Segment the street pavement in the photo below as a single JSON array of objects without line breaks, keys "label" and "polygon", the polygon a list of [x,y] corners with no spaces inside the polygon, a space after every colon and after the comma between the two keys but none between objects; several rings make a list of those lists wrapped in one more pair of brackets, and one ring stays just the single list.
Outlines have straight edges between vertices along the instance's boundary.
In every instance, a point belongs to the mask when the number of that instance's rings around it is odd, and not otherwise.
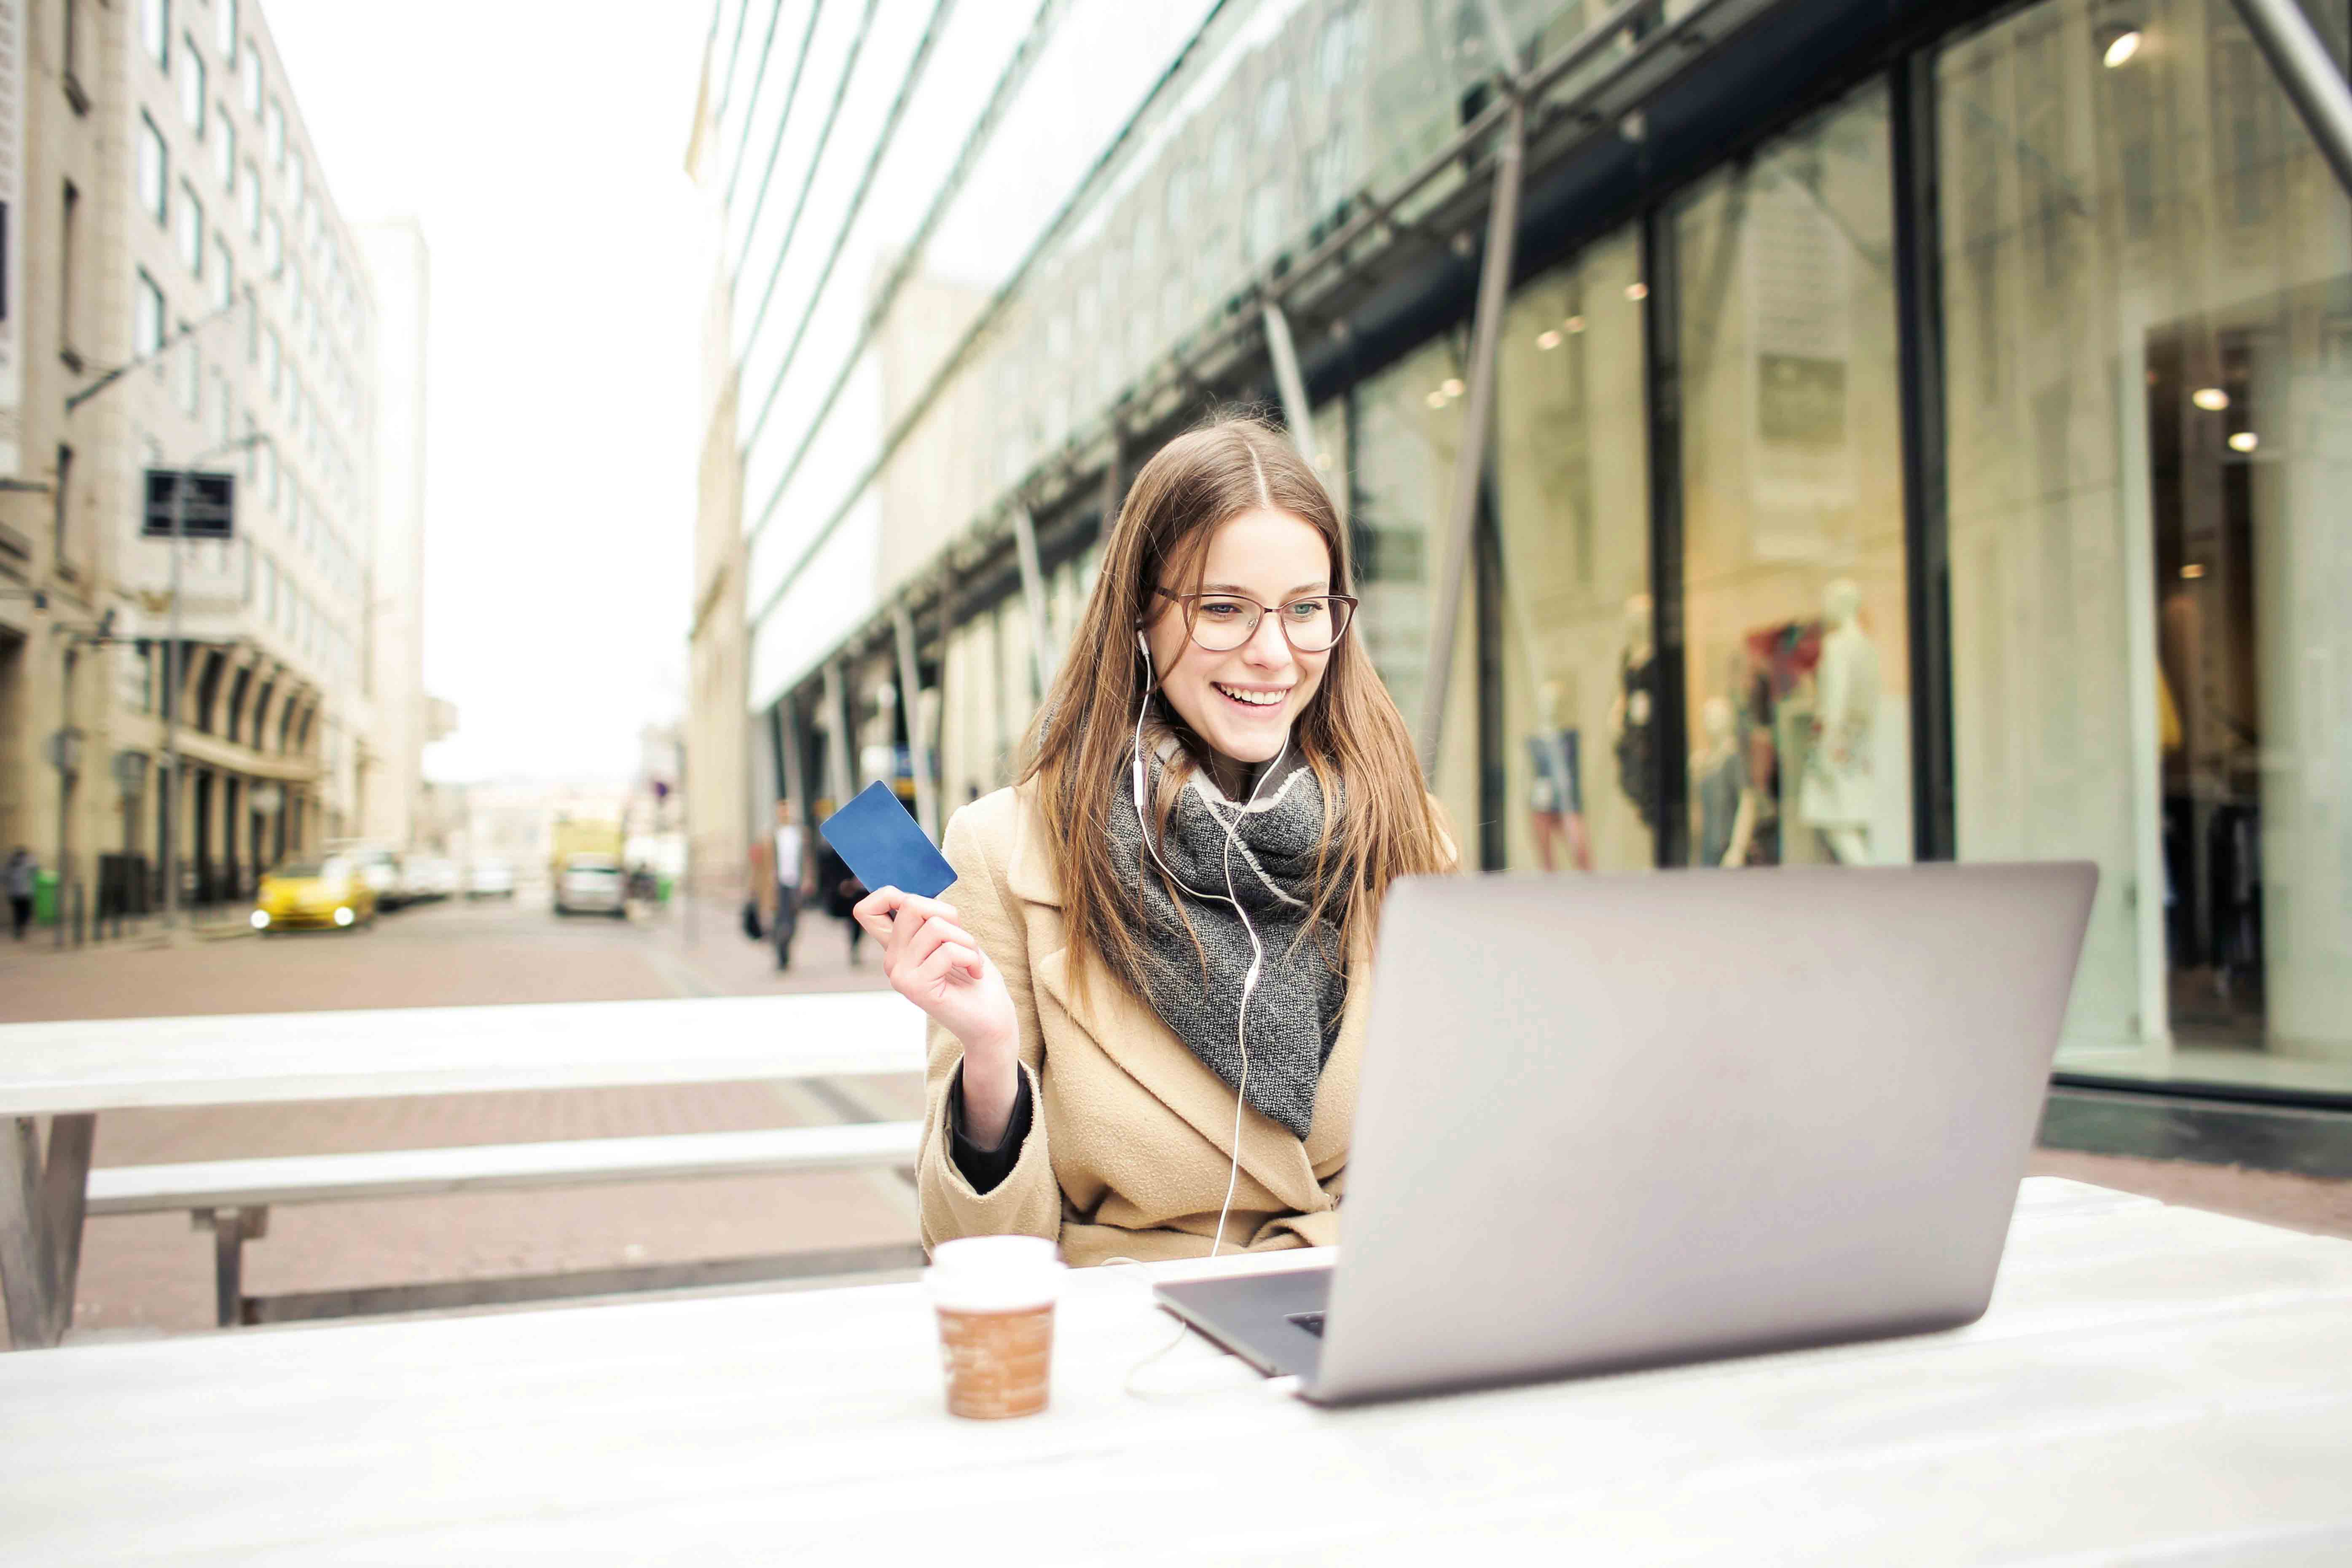
[{"label": "street pavement", "polygon": [[[883,986],[874,947],[852,968],[843,924],[817,913],[803,918],[790,973],[778,973],[771,949],[742,937],[736,906],[720,900],[616,920],[553,916],[543,893],[526,889],[512,901],[440,902],[385,913],[373,930],[273,937],[224,935],[165,948],[131,942],[58,952],[39,939],[0,942],[0,1021],[779,994]],[[264,1295],[722,1258],[915,1240],[913,1193],[894,1173],[845,1173],[285,1207],[272,1213],[268,1237],[247,1245],[247,1291]],[[95,1163],[103,1165],[776,1127],[919,1115],[920,1083],[909,1077],[806,1083],[743,1083],[110,1112],[100,1118]],[[73,1338],[82,1341],[211,1329],[211,1237],[177,1215],[97,1218],[89,1222]],[[2041,1150],[2032,1168],[2312,1231],[2352,1236],[2352,1184],[2230,1168]]]},{"label": "street pavement", "polygon": [[[21,948],[0,938],[0,1021],[755,994],[883,986],[874,948],[852,969],[843,925],[819,914],[803,920],[791,973],[778,973],[772,950],[742,937],[735,910],[709,903],[631,918],[559,917],[529,888],[514,900],[446,901],[386,912],[371,931],[209,939],[164,949],[128,942],[58,952],[31,938]],[[648,1184],[287,1207],[272,1212],[268,1236],[246,1247],[247,1292],[266,1295],[743,1257],[916,1240],[912,1191],[898,1175],[879,1172]],[[763,1128],[919,1115],[920,1082],[911,1077],[555,1091],[110,1112],[100,1117],[95,1163],[104,1165]],[[179,1215],[100,1217],[88,1222],[73,1338],[82,1341],[211,1329],[211,1238]]]}]

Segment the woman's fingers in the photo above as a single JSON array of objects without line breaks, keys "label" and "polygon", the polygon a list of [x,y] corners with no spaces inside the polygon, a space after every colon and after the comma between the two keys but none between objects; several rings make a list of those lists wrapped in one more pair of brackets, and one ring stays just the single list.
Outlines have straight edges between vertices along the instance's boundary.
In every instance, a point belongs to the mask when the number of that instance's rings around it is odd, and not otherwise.
[{"label": "woman's fingers", "polygon": [[921,963],[941,942],[950,942],[976,951],[979,946],[971,934],[950,921],[933,916],[925,920],[901,940],[886,962],[903,966]]},{"label": "woman's fingers", "polygon": [[953,922],[957,918],[957,910],[942,901],[907,893],[887,885],[866,894],[853,909],[852,915],[870,933],[888,944],[912,931],[925,919],[937,915]]},{"label": "woman's fingers", "polygon": [[978,979],[983,971],[978,950],[955,942],[940,942],[924,960],[905,971],[906,984],[919,987],[939,984],[952,976],[963,979]]}]

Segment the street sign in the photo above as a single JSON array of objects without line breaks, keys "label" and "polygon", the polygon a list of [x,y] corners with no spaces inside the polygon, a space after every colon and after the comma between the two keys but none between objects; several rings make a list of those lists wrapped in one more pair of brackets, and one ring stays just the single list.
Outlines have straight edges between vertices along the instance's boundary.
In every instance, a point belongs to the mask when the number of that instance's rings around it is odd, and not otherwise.
[{"label": "street sign", "polygon": [[52,766],[62,774],[71,777],[79,775],[82,731],[77,728],[64,728],[52,732],[47,744],[47,759]]},{"label": "street sign", "polygon": [[121,792],[126,795],[136,796],[143,793],[148,763],[147,754],[136,751],[123,750],[117,752],[113,760],[113,773]]},{"label": "street sign", "polygon": [[144,504],[142,527],[142,537],[168,539],[173,535],[173,489],[183,479],[187,483],[181,500],[180,535],[185,539],[226,541],[233,537],[235,476],[228,474],[150,468],[144,471]]},{"label": "street sign", "polygon": [[283,803],[283,790],[274,783],[264,782],[253,785],[248,797],[248,803],[252,809],[267,814],[276,812]]}]

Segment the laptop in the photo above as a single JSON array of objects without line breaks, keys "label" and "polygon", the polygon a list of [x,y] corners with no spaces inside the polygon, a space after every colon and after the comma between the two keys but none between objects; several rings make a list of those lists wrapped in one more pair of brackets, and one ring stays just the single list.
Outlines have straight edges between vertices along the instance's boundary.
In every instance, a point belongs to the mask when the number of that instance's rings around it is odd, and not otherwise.
[{"label": "laptop", "polygon": [[1266,1373],[1297,1375],[1306,1397],[1330,1405],[1686,1363],[1956,1328],[1986,1310],[2042,1106],[2097,880],[2089,863],[1706,870],[1629,877],[1496,876],[1400,879],[1384,910],[1336,1265],[1163,1285],[1160,1304]]}]

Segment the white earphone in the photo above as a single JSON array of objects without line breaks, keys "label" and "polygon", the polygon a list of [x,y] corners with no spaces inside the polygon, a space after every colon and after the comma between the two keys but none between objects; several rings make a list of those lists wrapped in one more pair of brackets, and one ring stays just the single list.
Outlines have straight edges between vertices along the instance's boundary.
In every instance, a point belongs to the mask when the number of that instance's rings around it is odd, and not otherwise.
[{"label": "white earphone", "polygon": [[[1237,1047],[1241,1055],[1227,1189],[1219,1213],[1210,1257],[1216,1257],[1222,1246],[1223,1228],[1237,1185],[1239,1147],[1249,1068],[1245,1016],[1262,969],[1263,947],[1251,920],[1235,894],[1230,863],[1241,817],[1236,812],[1228,824],[1223,862],[1226,890],[1222,895],[1192,888],[1169,867],[1157,849],[1145,810],[1145,773],[1141,752],[1142,727],[1157,676],[1143,629],[1137,628],[1137,642],[1144,661],[1146,679],[1135,725],[1132,770],[1133,795],[1140,841],[1172,884],[1200,898],[1221,899],[1235,910],[1252,943],[1253,959],[1244,977],[1237,1017]],[[1263,771],[1241,810],[1244,812],[1254,806],[1258,791],[1287,753],[1286,733],[1281,748]]]}]

